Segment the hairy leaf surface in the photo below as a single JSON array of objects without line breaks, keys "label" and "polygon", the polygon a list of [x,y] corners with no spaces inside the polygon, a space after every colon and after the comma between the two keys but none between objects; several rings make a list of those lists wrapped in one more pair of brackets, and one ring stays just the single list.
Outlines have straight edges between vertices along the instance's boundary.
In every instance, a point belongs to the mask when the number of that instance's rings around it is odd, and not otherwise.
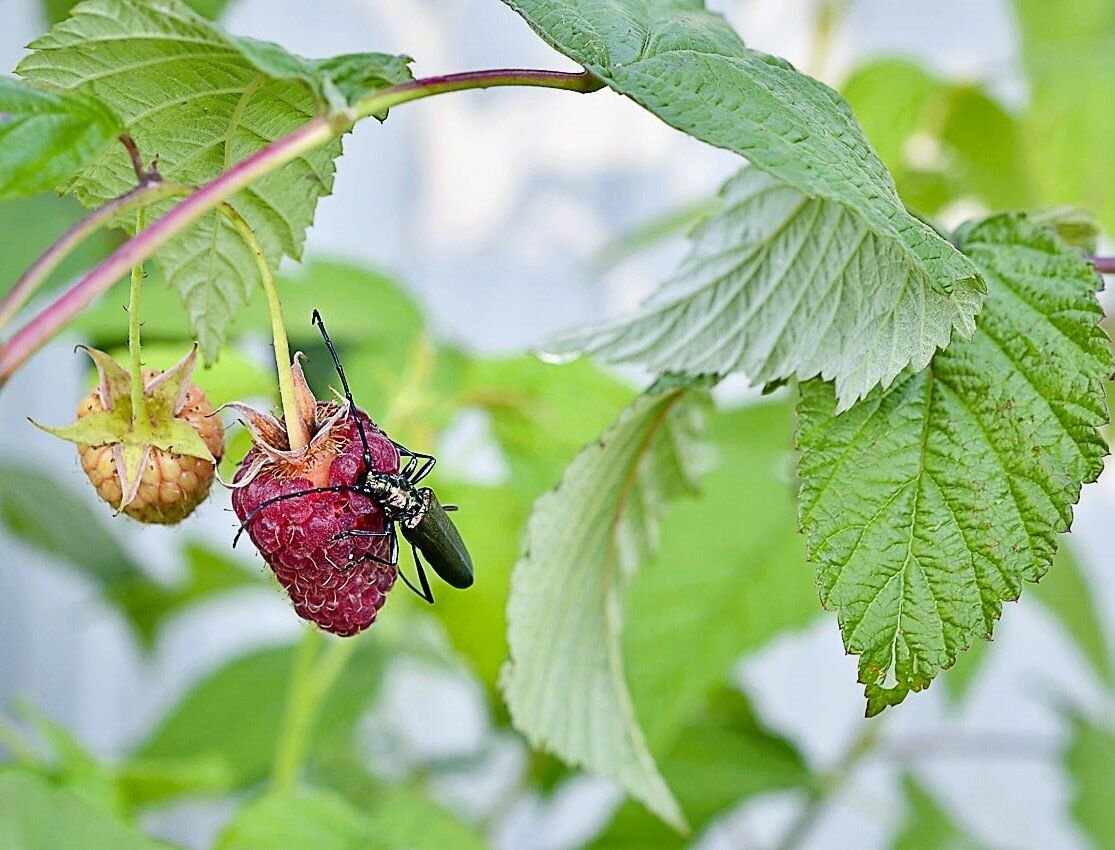
[{"label": "hairy leaf surface", "polygon": [[[848,105],[835,91],[796,70],[785,61],[747,48],[720,15],[707,12],[699,0],[505,0],[549,43],[578,62],[617,91],[632,98],[671,125],[699,139],[745,156],[753,165],[806,196],[844,206],[869,232],[891,247],[918,282],[956,300],[967,330],[986,288],[975,266],[932,228],[909,213],[898,196],[890,174],[864,136]],[[898,340],[911,348],[893,355],[904,363],[914,358],[923,342],[920,338]],[[670,366],[680,372],[689,368],[684,359]]]},{"label": "hairy leaf surface", "polygon": [[869,715],[923,688],[978,636],[990,636],[1004,601],[1018,599],[1024,581],[1038,581],[1049,566],[1057,547],[1056,533],[1068,530],[1082,483],[1096,479],[1108,448],[1097,430],[1107,419],[1103,383],[1113,371],[1095,295],[1099,279],[1079,253],[1059,242],[1050,231],[1014,214],[963,227],[958,237],[989,281],[989,300],[973,338],[937,354],[926,371],[907,370],[888,390],[879,389],[854,408],[838,416],[832,386],[816,379],[801,386],[801,517],[825,606],[837,610],[847,650],[860,656],[860,679],[867,687]]},{"label": "hairy leaf surface", "polygon": [[39,89],[19,80],[3,77],[0,81],[0,198],[30,195],[51,190],[81,169],[121,131],[122,123],[112,110],[95,99],[79,95],[68,95]]},{"label": "hairy leaf surface", "polygon": [[676,828],[684,824],[682,813],[655,766],[638,723],[624,675],[622,632],[624,597],[634,572],[656,543],[659,517],[668,499],[693,487],[702,406],[688,387],[682,384],[646,393],[635,400],[597,443],[588,445],[566,470],[558,486],[535,502],[522,555],[514,570],[508,608],[510,659],[501,682],[514,724],[537,746],[620,784],[626,791]]},{"label": "hairy leaf surface", "polygon": [[[98,99],[117,111],[145,158],[155,159],[164,178],[199,186],[312,118],[327,102],[410,78],[405,58],[374,54],[318,62],[291,55],[274,44],[231,37],[182,3],[171,0],[89,0],[73,8],[71,15],[31,45],[33,52],[20,63],[17,72],[31,81]],[[206,358],[212,360],[223,339],[229,322],[259,281],[253,258],[225,217],[215,210],[161,250],[157,257],[168,280],[181,294]],[[332,190],[335,157],[342,151],[339,139],[264,176],[229,200],[254,229],[272,267],[286,254],[298,258],[318,200]],[[122,146],[113,146],[96,155],[70,187],[86,206],[97,206],[136,185],[136,176]],[[334,81],[329,69],[342,71]]]},{"label": "hairy leaf surface", "polygon": [[956,290],[950,297],[937,290],[924,268],[911,263],[897,242],[876,235],[861,216],[843,204],[808,196],[755,168],[746,168],[724,186],[722,210],[696,230],[691,251],[676,273],[635,313],[560,339],[552,348],[557,352],[588,352],[614,362],[638,362],[656,370],[682,371],[690,374],[744,372],[754,383],[763,384],[795,375],[804,380],[818,375],[834,382],[843,409],[879,384],[888,385],[908,365],[923,369],[938,348],[947,346],[953,328],[970,337],[982,298],[973,290]]}]

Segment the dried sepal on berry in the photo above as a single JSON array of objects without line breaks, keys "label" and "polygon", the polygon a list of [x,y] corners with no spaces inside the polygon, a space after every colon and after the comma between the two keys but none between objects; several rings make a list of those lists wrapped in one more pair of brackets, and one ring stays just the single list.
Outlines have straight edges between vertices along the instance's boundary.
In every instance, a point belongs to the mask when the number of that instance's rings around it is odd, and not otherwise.
[{"label": "dried sepal on berry", "polygon": [[208,494],[216,466],[223,452],[223,428],[201,390],[190,381],[197,354],[196,344],[180,362],[166,372],[144,371],[144,402],[147,412],[146,421],[137,421],[132,409],[131,374],[103,352],[82,346],[98,369],[97,387],[79,406],[78,420],[69,426],[54,428],[34,422],[38,428],[77,444],[82,466],[101,498],[117,510],[146,523],[174,524],[187,517]]}]

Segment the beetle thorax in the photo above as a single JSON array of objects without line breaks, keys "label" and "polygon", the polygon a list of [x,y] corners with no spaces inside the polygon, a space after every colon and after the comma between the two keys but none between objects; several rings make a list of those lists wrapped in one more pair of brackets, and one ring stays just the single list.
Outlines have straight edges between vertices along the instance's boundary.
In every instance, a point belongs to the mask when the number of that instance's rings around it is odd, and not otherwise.
[{"label": "beetle thorax", "polygon": [[369,475],[363,489],[382,506],[388,519],[392,521],[404,521],[418,513],[422,507],[422,499],[417,489],[402,475],[374,473]]}]

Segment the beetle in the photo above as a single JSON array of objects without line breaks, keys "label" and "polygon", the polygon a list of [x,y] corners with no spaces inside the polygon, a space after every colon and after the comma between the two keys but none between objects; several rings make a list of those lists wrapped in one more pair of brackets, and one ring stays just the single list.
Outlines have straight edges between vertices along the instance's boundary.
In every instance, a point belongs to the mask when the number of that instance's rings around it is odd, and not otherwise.
[{"label": "beetle", "polygon": [[442,505],[431,488],[417,486],[429,475],[437,461],[434,456],[410,450],[398,442],[390,441],[402,457],[408,458],[405,466],[399,473],[385,473],[374,470],[367,436],[360,418],[341,362],[318,311],[314,310],[312,320],[321,333],[339,376],[351,415],[356,423],[363,449],[364,472],[362,479],[351,485],[326,486],[280,495],[264,501],[245,517],[233,541],[234,547],[244,531],[262,510],[277,502],[318,492],[355,492],[370,498],[380,506],[385,516],[385,530],[381,532],[354,530],[341,532],[333,540],[349,537],[388,537],[390,542],[390,556],[386,560],[370,553],[365,556],[376,562],[397,567],[399,554],[398,529],[411,546],[420,587],[416,587],[399,569],[399,575],[410,589],[430,604],[435,600],[419,554],[423,556],[435,573],[450,586],[460,589],[470,588],[474,580],[474,567],[466,545],[448,514],[458,508],[454,505]]}]

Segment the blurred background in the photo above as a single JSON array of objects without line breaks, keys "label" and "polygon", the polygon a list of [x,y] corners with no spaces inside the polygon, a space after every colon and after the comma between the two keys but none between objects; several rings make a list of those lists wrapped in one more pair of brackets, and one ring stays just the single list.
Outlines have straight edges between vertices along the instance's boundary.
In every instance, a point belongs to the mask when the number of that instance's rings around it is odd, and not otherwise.
[{"label": "blurred background", "polygon": [[[1114,718],[1111,624],[1115,622],[1115,477],[1085,488],[1068,547],[1047,580],[1005,610],[993,644],[978,646],[929,689],[870,723],[833,616],[821,612],[794,519],[791,397],[762,398],[736,380],[721,386],[713,429],[721,465],[708,474],[702,502],[679,505],[664,524],[662,554],[638,576],[628,604],[627,671],[677,637],[654,626],[662,608],[710,598],[720,609],[703,640],[725,645],[738,658],[671,737],[651,745],[698,828],[690,843],[672,835],[609,786],[531,752],[511,729],[494,685],[504,656],[507,583],[529,507],[585,443],[597,437],[648,376],[604,371],[588,363],[548,367],[526,353],[550,333],[635,306],[685,250],[684,236],[740,160],[680,135],[620,96],[507,89],[447,96],[397,109],[383,126],[371,121],[346,139],[333,194],[321,202],[303,263],[284,266],[283,294],[294,345],[310,354],[310,379],[321,395],[334,380],[308,319],[316,306],[331,324],[359,401],[405,443],[439,454],[433,486],[464,509],[458,516],[479,568],[477,588],[463,594],[444,589],[432,612],[396,592],[327,703],[309,767],[316,781],[386,817],[401,846],[559,850],[578,847],[847,848],[972,846],[1042,848],[1115,847],[1079,801],[1080,787],[1115,801],[1111,777],[1082,764],[1093,728]],[[25,758],[135,818],[147,833],[192,848],[207,848],[270,768],[294,645],[306,631],[251,549],[230,550],[235,523],[222,489],[182,526],[166,530],[113,519],[85,482],[72,448],[26,423],[68,423],[91,378],[74,342],[122,349],[127,336],[119,289],[31,361],[3,391],[0,409],[0,753]],[[1109,146],[1115,126],[1114,3],[1025,0],[711,0],[753,47],[782,56],[845,92],[910,205],[950,226],[988,209],[1082,203],[1115,229]],[[232,32],[273,40],[307,57],[374,49],[413,55],[416,75],[498,66],[572,68],[497,0],[231,0],[219,19]],[[266,319],[258,296],[219,363],[195,377],[213,400],[273,401]],[[0,204],[0,287],[6,287],[78,212],[69,202],[39,198]],[[166,367],[186,349],[177,302],[153,277],[145,292],[145,359]],[[11,69],[60,3],[0,0],[0,64]],[[702,730],[722,720],[724,764],[696,763],[685,741],[712,746]],[[112,242],[109,236],[55,276],[61,286]],[[654,683],[631,682],[642,719],[655,708]],[[695,523],[710,510],[723,519],[724,538],[711,542]],[[727,567],[715,582],[694,566],[710,557]],[[242,457],[246,438],[238,433],[229,454]]]}]

